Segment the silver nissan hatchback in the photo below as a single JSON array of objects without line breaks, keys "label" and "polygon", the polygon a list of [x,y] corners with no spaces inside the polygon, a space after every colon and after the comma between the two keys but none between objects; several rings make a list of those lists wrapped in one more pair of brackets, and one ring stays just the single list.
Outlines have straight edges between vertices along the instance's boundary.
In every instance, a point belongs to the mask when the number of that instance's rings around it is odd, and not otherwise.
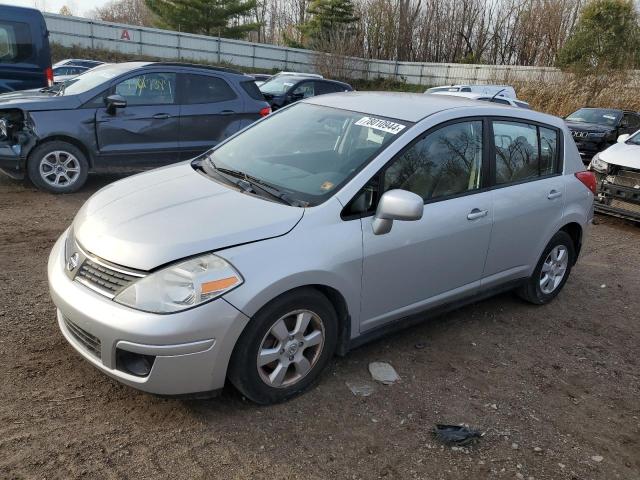
[{"label": "silver nissan hatchback", "polygon": [[128,385],[156,394],[195,394],[222,389],[226,379],[251,400],[264,404],[285,400],[313,386],[334,354],[345,355],[350,349],[394,329],[511,288],[531,304],[549,303],[562,289],[579,254],[593,208],[594,175],[585,171],[572,137],[561,119],[532,111],[447,96],[376,93],[351,93],[313,97],[278,111],[193,160],[133,176],[107,186],[89,198],[53,248],[47,269],[60,329],[70,344],[88,361],[108,375]]}]

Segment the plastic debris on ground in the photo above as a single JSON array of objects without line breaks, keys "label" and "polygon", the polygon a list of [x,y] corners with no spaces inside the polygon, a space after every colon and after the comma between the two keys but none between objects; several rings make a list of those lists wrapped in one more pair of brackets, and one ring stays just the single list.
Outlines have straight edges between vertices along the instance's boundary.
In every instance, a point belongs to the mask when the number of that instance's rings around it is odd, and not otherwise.
[{"label": "plastic debris on ground", "polygon": [[465,446],[470,444],[485,435],[484,433],[466,426],[437,424],[433,431],[434,434],[438,440],[448,445],[457,446]]},{"label": "plastic debris on ground", "polygon": [[352,382],[346,382],[346,384],[353,394],[353,395],[363,397],[367,397],[374,393],[375,389],[374,385],[368,382],[360,381],[356,381]]},{"label": "plastic debris on ground", "polygon": [[390,364],[383,362],[373,362],[369,364],[369,370],[374,380],[386,385],[390,385],[400,380],[399,376],[395,370]]}]

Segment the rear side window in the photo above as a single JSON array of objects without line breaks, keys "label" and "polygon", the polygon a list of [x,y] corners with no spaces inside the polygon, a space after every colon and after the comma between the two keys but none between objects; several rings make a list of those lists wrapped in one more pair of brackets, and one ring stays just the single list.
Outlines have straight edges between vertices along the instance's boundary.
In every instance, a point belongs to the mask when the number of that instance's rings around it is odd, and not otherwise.
[{"label": "rear side window", "polygon": [[254,80],[250,80],[241,82],[241,86],[244,90],[252,99],[260,101],[264,101],[265,99],[257,85],[256,85]]},{"label": "rear side window", "polygon": [[175,103],[176,91],[176,73],[147,73],[130,78],[117,84],[115,88],[115,93],[122,96],[127,100],[127,104],[131,106],[140,105],[154,105],[171,104]]},{"label": "rear side window", "polygon": [[496,184],[506,184],[535,178],[546,175],[552,174],[557,171],[558,161],[558,134],[556,130],[519,122],[513,122],[493,121],[494,142],[495,146]]},{"label": "rear side window", "polygon": [[481,185],[481,179],[483,144],[483,121],[468,121],[445,126],[429,134],[404,151],[387,169],[384,174],[384,190],[397,189],[405,189],[419,195],[426,201],[440,197],[445,197],[479,189]]},{"label": "rear side window", "polygon": [[203,75],[187,74],[185,77],[185,87],[184,92],[186,104],[215,103],[236,99],[237,97],[235,93],[225,80],[213,76]]},{"label": "rear side window", "polygon": [[327,82],[315,82],[315,95],[320,95],[338,92],[342,90],[335,84]]},{"label": "rear side window", "polygon": [[31,59],[33,52],[31,33],[31,29],[27,23],[2,20],[0,18],[0,63],[20,63]]}]

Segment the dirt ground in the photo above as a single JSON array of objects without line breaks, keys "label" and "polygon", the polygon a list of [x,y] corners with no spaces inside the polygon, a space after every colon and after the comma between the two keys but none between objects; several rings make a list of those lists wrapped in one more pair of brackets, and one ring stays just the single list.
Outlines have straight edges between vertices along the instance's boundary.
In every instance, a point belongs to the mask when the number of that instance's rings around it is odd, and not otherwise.
[{"label": "dirt ground", "polygon": [[[230,387],[214,400],[201,401],[160,398],[139,392],[114,382],[81,359],[59,333],[46,284],[46,261],[51,246],[89,195],[118,176],[94,176],[79,194],[53,197],[3,177],[0,182],[0,478],[79,478],[370,479],[379,478],[402,479],[640,479],[640,227],[602,216],[589,234],[587,247],[561,295],[550,305],[533,308],[509,293],[471,306],[365,346],[335,361],[316,389],[286,404],[260,408],[246,401]],[[441,446],[430,433],[435,423],[467,423],[487,433],[474,447],[459,450]],[[372,397],[355,397],[344,383],[371,379],[367,367],[370,361],[390,361],[403,379],[393,386],[377,385]]]}]

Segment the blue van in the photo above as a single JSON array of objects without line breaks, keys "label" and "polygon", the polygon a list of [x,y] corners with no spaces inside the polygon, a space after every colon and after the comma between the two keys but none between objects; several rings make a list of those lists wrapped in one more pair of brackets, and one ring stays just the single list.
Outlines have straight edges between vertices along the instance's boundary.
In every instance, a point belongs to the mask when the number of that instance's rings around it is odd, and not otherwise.
[{"label": "blue van", "polygon": [[53,75],[47,27],[42,13],[35,9],[4,5],[0,5],[0,93],[45,87],[53,85]]}]

